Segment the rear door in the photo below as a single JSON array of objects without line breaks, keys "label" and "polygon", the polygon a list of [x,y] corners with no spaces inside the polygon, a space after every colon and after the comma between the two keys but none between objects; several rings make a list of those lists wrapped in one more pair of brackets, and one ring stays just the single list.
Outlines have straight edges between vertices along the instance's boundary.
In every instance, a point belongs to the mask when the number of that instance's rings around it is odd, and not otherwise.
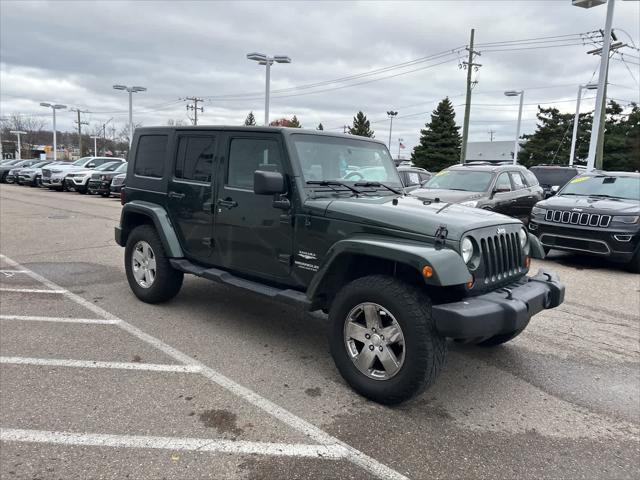
[{"label": "rear door", "polygon": [[188,258],[204,263],[212,263],[214,218],[213,209],[213,190],[215,186],[213,180],[216,164],[216,151],[218,139],[215,132],[206,131],[183,132],[177,131],[175,145],[175,161],[169,181],[167,200],[169,214],[185,253]]},{"label": "rear door", "polygon": [[510,174],[514,191],[514,198],[516,201],[514,205],[514,216],[524,220],[528,219],[531,210],[536,201],[529,188],[526,183],[526,181],[520,172],[516,171],[512,171]]},{"label": "rear door", "polygon": [[227,269],[250,275],[281,282],[289,276],[291,268],[292,238],[292,227],[291,218],[287,212],[274,207],[274,197],[253,194],[253,177],[256,170],[275,171],[288,174],[282,139],[279,134],[260,133],[228,132],[224,140],[224,151],[220,163],[219,185],[215,207],[216,213],[215,240],[221,263]]}]

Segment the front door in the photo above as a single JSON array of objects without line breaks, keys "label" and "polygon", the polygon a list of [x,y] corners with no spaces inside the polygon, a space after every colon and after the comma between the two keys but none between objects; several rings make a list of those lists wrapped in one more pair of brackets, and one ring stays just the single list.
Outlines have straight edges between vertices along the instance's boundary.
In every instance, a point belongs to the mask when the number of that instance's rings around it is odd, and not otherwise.
[{"label": "front door", "polygon": [[216,213],[215,239],[217,252],[220,256],[220,262],[226,268],[234,271],[277,281],[285,279],[290,275],[292,243],[292,223],[288,211],[274,207],[274,197],[267,195],[256,195],[253,191],[253,179],[255,170],[277,171],[285,174],[287,170],[281,137],[276,134],[257,134],[253,131],[249,137],[241,132],[235,133],[230,132],[225,139],[224,155],[220,162],[219,186],[215,205]]},{"label": "front door", "polygon": [[205,263],[210,263],[213,250],[213,187],[212,178],[215,170],[216,136],[208,132],[182,132],[178,131],[176,139],[176,150],[174,170],[169,182],[167,205],[170,216],[186,256],[191,259]]},{"label": "front door", "polygon": [[493,199],[494,205],[493,210],[499,213],[511,216],[515,216],[516,199],[515,200],[511,182],[508,171],[499,174],[496,180],[494,188],[494,195]]}]

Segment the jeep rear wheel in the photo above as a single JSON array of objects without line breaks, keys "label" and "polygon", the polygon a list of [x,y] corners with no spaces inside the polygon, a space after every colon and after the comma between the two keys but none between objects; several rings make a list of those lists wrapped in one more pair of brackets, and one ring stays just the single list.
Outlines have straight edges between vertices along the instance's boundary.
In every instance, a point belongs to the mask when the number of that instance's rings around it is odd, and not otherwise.
[{"label": "jeep rear wheel", "polygon": [[134,229],[128,236],[125,251],[125,270],[130,287],[136,296],[141,300],[148,303],[157,303],[169,300],[177,295],[182,285],[183,279],[183,273],[173,268],[165,254],[162,244],[155,229],[149,225],[142,225]]},{"label": "jeep rear wheel", "polygon": [[356,279],[341,290],[334,300],[330,310],[330,345],[333,358],[342,376],[352,388],[365,397],[384,404],[396,404],[404,401],[419,393],[434,382],[444,364],[446,353],[445,339],[436,332],[432,321],[430,300],[418,287],[387,276],[375,275]]}]

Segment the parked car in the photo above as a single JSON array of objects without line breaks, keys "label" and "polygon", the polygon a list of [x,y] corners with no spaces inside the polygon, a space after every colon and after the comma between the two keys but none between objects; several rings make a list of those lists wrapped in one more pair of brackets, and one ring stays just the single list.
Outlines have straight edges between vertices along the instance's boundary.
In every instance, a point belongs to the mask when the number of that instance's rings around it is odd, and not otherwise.
[{"label": "parked car", "polygon": [[121,191],[125,186],[126,177],[126,173],[122,173],[114,176],[110,186],[110,195],[120,195]]},{"label": "parked car", "polygon": [[17,173],[16,178],[16,183],[23,185],[28,185],[32,186],[35,184],[35,180],[37,172],[43,167],[48,165],[52,163],[51,161],[40,161],[30,166],[25,168],[21,168]]},{"label": "parked car", "polygon": [[520,219],[524,222],[528,222],[530,213],[535,203],[543,199],[543,191],[534,175],[524,167],[517,165],[503,165],[467,164],[453,166],[436,173],[422,188],[414,190],[411,194],[423,200],[459,203],[465,206],[486,209]]},{"label": "parked car", "polygon": [[424,183],[430,179],[434,175],[425,169],[419,167],[409,166],[401,166],[398,167],[398,171],[404,187],[404,191],[408,193],[420,187]]},{"label": "parked car", "polygon": [[17,178],[17,174],[20,169],[28,167],[38,162],[38,159],[32,159],[30,160],[23,160],[13,164],[2,167],[0,167],[0,181],[3,181],[7,183],[15,183]]},{"label": "parked car", "polygon": [[51,189],[62,190],[66,189],[64,180],[68,173],[81,170],[92,169],[97,167],[105,163],[117,161],[124,162],[125,160],[121,158],[107,157],[84,157],[71,163],[66,163],[57,165],[51,168],[43,168],[42,175],[42,185]]},{"label": "parked car", "polygon": [[34,169],[33,175],[28,176],[33,178],[32,184],[27,181],[23,182],[23,183],[34,187],[38,187],[42,186],[41,179],[42,181],[42,172],[43,168],[50,168],[56,165],[67,164],[63,161],[54,161],[56,162],[51,162],[41,167]]},{"label": "parked car", "polygon": [[[527,277],[531,257],[545,256],[539,241],[527,232],[520,221],[487,211],[433,202],[428,204],[403,192],[401,180],[385,144],[378,140],[311,130],[255,127],[158,127],[135,129],[127,172],[120,223],[115,230],[115,241],[124,248],[124,264],[129,287],[140,300],[150,303],[166,302],[179,293],[185,272],[310,310],[323,310],[329,313],[330,350],[340,373],[357,392],[380,403],[394,404],[410,398],[435,381],[444,364],[448,337],[490,346],[507,342],[522,332],[534,314],[563,303],[564,287],[552,271],[540,271],[533,278]],[[370,167],[344,173],[351,157]]]},{"label": "parked car", "polygon": [[94,194],[99,194],[105,197],[110,196],[110,188],[113,178],[117,175],[122,174],[126,174],[127,164],[126,162],[117,164],[115,169],[111,171],[111,167],[102,169],[99,167],[93,171],[87,185],[89,193]]},{"label": "parked car", "polygon": [[124,163],[120,161],[115,161],[111,162],[108,162],[94,168],[82,170],[74,170],[66,175],[65,180],[65,186],[68,191],[76,191],[82,194],[88,193],[88,183],[94,173],[108,172],[112,172]]},{"label": "parked car", "polygon": [[546,251],[554,249],[605,257],[615,262],[624,263],[632,271],[640,273],[640,173],[592,171],[574,178],[561,189],[557,195],[538,203],[532,211],[529,230],[539,238]]},{"label": "parked car", "polygon": [[539,165],[528,168],[535,175],[544,191],[544,199],[556,194],[570,179],[586,171],[583,167],[571,166],[549,165]]}]

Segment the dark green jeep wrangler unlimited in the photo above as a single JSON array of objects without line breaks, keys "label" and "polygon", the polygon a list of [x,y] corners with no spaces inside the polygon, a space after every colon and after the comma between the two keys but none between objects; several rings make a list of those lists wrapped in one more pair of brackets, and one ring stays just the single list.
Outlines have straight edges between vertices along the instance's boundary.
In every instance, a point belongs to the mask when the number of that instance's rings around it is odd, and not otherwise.
[{"label": "dark green jeep wrangler unlimited", "polygon": [[491,346],[507,342],[523,331],[533,314],[559,305],[564,299],[564,287],[553,272],[540,271],[533,277],[526,276],[531,259],[545,256],[537,239],[527,233],[520,221],[484,210],[406,196],[390,154],[382,142],[364,138],[297,129],[233,127],[137,128],[130,153],[120,225],[115,230],[116,242],[125,247],[125,265],[129,285],[139,299],[152,303],[169,300],[180,291],[184,272],[254,292],[287,303],[329,313],[331,351],[340,373],[357,392],[380,403],[392,404],[406,400],[432,383],[444,365],[447,338]]}]

